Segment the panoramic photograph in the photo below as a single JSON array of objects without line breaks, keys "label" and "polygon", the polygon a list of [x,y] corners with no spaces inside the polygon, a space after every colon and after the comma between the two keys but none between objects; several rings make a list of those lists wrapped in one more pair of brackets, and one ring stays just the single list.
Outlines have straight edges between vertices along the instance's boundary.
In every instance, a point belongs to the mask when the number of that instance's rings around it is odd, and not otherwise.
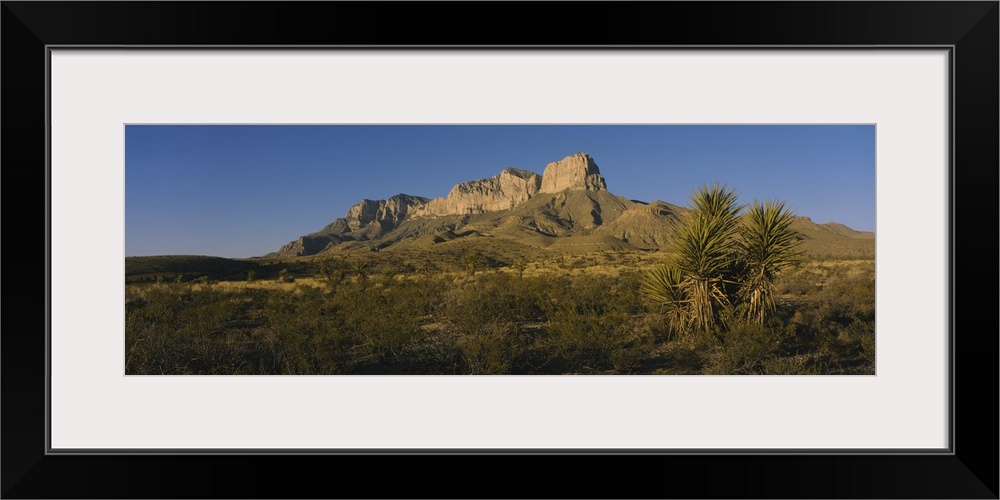
[{"label": "panoramic photograph", "polygon": [[124,359],[126,375],[870,375],[876,374],[875,227],[875,125],[125,125],[125,282]]}]

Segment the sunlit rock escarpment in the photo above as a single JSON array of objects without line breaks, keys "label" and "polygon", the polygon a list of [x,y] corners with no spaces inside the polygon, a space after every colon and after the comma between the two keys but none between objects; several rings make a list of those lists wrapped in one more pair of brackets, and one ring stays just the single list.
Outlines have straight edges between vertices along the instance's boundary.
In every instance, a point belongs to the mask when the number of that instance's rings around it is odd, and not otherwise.
[{"label": "sunlit rock escarpment", "polygon": [[[629,199],[611,194],[594,158],[581,152],[547,164],[541,176],[529,170],[507,167],[492,177],[455,184],[446,197],[432,199],[401,193],[384,200],[363,200],[349,208],[346,214],[315,233],[300,237],[265,257],[292,257],[339,251],[362,250],[376,251],[391,247],[425,247],[454,241],[481,238],[507,239],[529,246],[551,250],[579,252],[597,250],[662,249],[669,244],[672,225],[686,212],[685,208],[658,200],[648,203]],[[847,239],[874,239],[874,233],[858,232],[837,223],[817,224],[805,217],[798,217],[794,226],[801,239],[812,240],[827,245]]]}]

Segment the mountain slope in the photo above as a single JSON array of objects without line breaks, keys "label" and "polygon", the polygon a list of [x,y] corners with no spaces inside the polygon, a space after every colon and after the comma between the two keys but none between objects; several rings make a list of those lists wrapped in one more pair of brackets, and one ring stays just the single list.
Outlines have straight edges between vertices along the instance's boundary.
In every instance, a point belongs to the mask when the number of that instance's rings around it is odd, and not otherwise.
[{"label": "mountain slope", "polygon": [[[382,200],[363,200],[350,208],[346,214],[319,231],[298,238],[265,257],[290,257],[332,252],[364,250],[375,251],[387,248],[425,248],[468,238],[492,238],[550,250],[572,252],[596,250],[661,249],[669,243],[671,229],[686,209],[663,201],[646,203],[617,196],[609,192],[595,160],[584,152],[547,164],[541,176],[526,170],[507,167],[494,177],[456,184],[446,197],[433,199],[401,194]],[[840,245],[863,252],[874,248],[874,233],[856,231],[839,223],[817,224],[807,217],[797,217],[793,226],[807,246]]]}]

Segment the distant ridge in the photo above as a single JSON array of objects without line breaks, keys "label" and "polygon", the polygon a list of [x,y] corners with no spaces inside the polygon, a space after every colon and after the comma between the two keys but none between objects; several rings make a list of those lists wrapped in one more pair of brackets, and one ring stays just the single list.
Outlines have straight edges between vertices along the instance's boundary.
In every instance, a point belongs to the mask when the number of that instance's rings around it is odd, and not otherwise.
[{"label": "distant ridge", "polygon": [[[392,247],[426,247],[465,238],[498,238],[535,247],[567,252],[637,249],[650,250],[664,248],[669,242],[670,229],[685,208],[659,200],[647,203],[611,194],[597,164],[589,154],[580,152],[548,164],[540,175],[525,169],[506,167],[493,177],[456,184],[446,197],[430,199],[401,193],[384,200],[363,200],[350,208],[343,218],[338,218],[319,231],[301,237],[264,256],[270,258],[314,255],[326,252],[361,250],[376,251]],[[874,233],[857,231],[838,223],[817,224],[807,217],[797,217],[794,227],[802,239],[817,240],[874,239]]]}]

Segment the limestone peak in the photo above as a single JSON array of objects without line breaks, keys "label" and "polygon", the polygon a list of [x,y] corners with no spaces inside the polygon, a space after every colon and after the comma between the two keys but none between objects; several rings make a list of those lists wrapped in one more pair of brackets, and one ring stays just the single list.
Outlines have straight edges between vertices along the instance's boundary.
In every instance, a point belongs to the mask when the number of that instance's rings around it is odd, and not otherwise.
[{"label": "limestone peak", "polygon": [[580,152],[553,163],[549,163],[543,172],[540,193],[555,193],[565,190],[591,190],[595,191],[606,190],[606,183],[600,172],[599,168],[590,155],[584,152]]}]

